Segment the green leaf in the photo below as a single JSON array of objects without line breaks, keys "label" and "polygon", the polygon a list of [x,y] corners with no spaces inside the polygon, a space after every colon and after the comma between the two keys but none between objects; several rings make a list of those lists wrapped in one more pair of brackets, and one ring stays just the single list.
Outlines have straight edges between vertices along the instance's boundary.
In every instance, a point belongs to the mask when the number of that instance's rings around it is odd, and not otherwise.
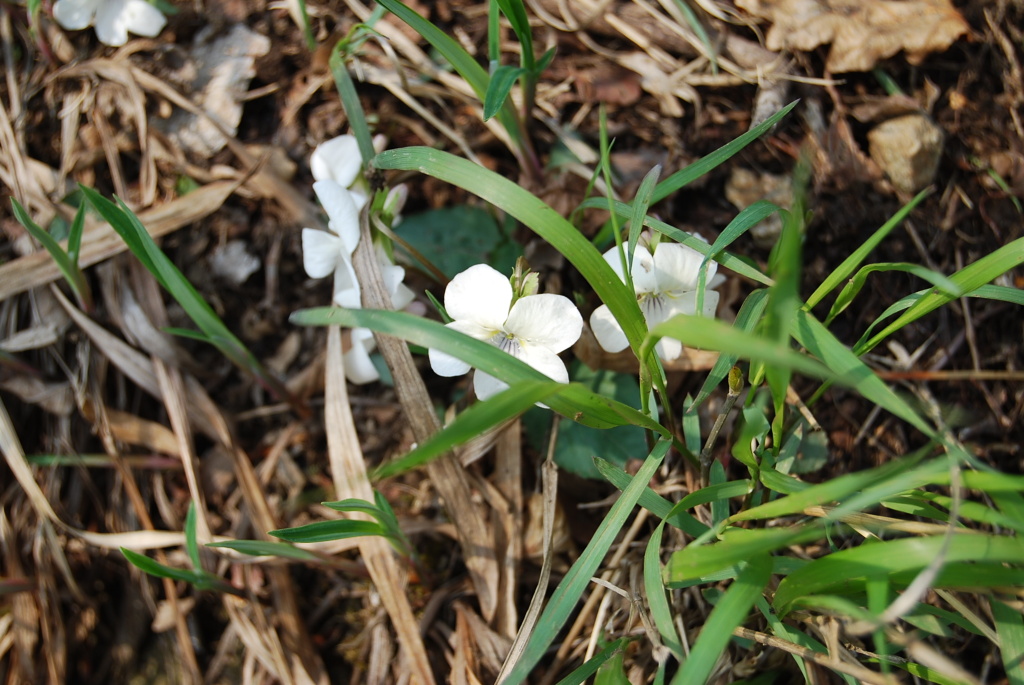
[{"label": "green leaf", "polygon": [[[11,198],[13,214],[18,221],[43,247],[50,255],[75,295],[76,299],[83,309],[91,310],[92,306],[91,290],[83,273],[77,264],[78,246],[74,245],[75,253],[74,258],[61,247],[60,243],[33,221],[26,210],[14,197]],[[84,220],[82,205],[80,206],[75,218],[69,237],[69,252],[72,246],[71,242],[75,235],[75,226],[78,226],[77,233],[77,240],[80,244],[82,227]]]},{"label": "green leaf", "polygon": [[186,516],[184,529],[185,545],[187,552],[194,569],[197,571],[203,571],[196,534],[197,523],[196,518],[195,502],[191,501]]},{"label": "green leaf", "polygon": [[[768,291],[764,289],[758,289],[750,293],[741,306],[733,325],[736,330],[751,334],[759,323],[767,305]],[[739,359],[739,354],[723,353],[719,356],[704,382],[689,412],[696,412],[696,408],[708,398],[714,390],[728,375],[731,369]]]},{"label": "green leaf", "polygon": [[[521,361],[491,345],[455,331],[433,321],[401,312],[370,310],[347,310],[334,307],[298,311],[292,314],[290,320],[297,325],[339,325],[349,327],[363,327],[409,341],[427,348],[442,349],[447,353],[513,386],[520,381],[551,381],[548,377]],[[608,398],[601,397],[576,384],[562,385],[557,394],[550,397],[547,402],[554,410],[584,424],[604,428],[632,423],[662,434],[668,432],[665,428],[637,410]]]},{"label": "green leaf", "polygon": [[202,572],[191,570],[173,568],[159,563],[147,556],[135,552],[121,546],[120,551],[130,563],[151,576],[180,581],[195,585],[201,582],[203,578]]},{"label": "green leaf", "polygon": [[671,446],[671,441],[662,439],[657,445],[643,464],[631,483],[613,505],[579,558],[573,565],[553,593],[524,649],[522,656],[504,681],[505,685],[518,685],[523,682],[543,656],[575,609],[578,602],[641,495]]},{"label": "green leaf", "polygon": [[384,527],[378,523],[368,521],[344,519],[314,522],[303,526],[269,531],[270,535],[292,543],[308,543],[321,542],[367,536],[390,537]]},{"label": "green leaf", "polygon": [[370,478],[377,480],[397,475],[418,467],[462,444],[517,416],[538,402],[545,401],[552,395],[561,391],[564,386],[556,381],[521,381],[508,389],[484,401],[478,402],[459,414],[455,420],[403,457],[397,460],[384,464],[373,471]]},{"label": "green leaf", "polygon": [[849,306],[862,289],[869,274],[877,272],[902,271],[918,277],[930,283],[941,291],[954,297],[959,297],[963,295],[958,286],[945,276],[928,268],[919,265],[908,263],[879,263],[863,266],[847,284],[837,297],[826,319],[826,325]]},{"label": "green leaf", "polygon": [[905,572],[911,578],[945,549],[945,562],[971,561],[975,563],[1024,563],[1024,547],[1018,538],[976,534],[956,534],[947,543],[946,536],[909,538],[863,544],[859,547],[839,551],[813,561],[781,580],[772,603],[781,616],[792,610],[793,602],[800,597],[819,593],[846,592],[864,583],[869,576]]},{"label": "green leaf", "polygon": [[206,547],[224,548],[231,549],[240,553],[252,556],[268,556],[315,562],[322,561],[319,557],[308,551],[286,543],[260,540],[236,540],[211,543],[207,543]]},{"label": "green leaf", "polygon": [[643,571],[645,591],[651,616],[665,646],[670,649],[679,661],[683,661],[685,657],[680,639],[676,630],[662,578],[662,565],[660,559],[660,553],[665,522],[664,521],[656,527],[649,540],[645,550]]},{"label": "green leaf", "polygon": [[631,638],[622,637],[607,645],[599,651],[590,659],[580,666],[567,676],[558,682],[557,685],[581,685],[591,676],[595,674],[600,666],[605,663],[611,658],[622,651]]},{"label": "green leaf", "polygon": [[763,554],[750,557],[746,566],[718,602],[705,623],[688,657],[671,682],[683,685],[697,685],[707,682],[717,662],[732,638],[732,631],[746,619],[752,606],[762,595],[764,588],[771,579],[771,558]]},{"label": "green leaf", "polygon": [[[361,168],[365,169],[366,164],[371,160],[376,153],[372,141],[372,137],[359,96],[346,64],[344,52],[345,42],[340,40],[332,49],[329,61],[329,66],[352,133],[356,140],[362,160]],[[308,16],[306,25],[308,31]],[[309,34],[310,40],[313,34]]]},{"label": "green leaf", "polygon": [[571,224],[534,195],[514,182],[471,162],[441,151],[420,147],[385,151],[375,158],[374,165],[382,169],[416,170],[465,189],[504,211],[528,227],[563,255],[583,276],[619,322],[634,351],[638,350],[646,331],[646,324],[634,294],[622,287],[622,282],[593,245]]},{"label": "green leaf", "polygon": [[729,527],[722,535],[721,541],[710,545],[691,544],[671,556],[665,568],[665,584],[670,587],[690,585],[687,581],[700,578],[751,559],[789,546],[814,541],[824,536],[819,522],[807,525],[790,527],[748,530]]},{"label": "green leaf", "polygon": [[478,263],[485,262],[503,274],[510,274],[517,258],[522,255],[522,248],[498,225],[491,213],[482,208],[463,205],[450,208],[442,208],[405,216],[394,232],[450,278]]},{"label": "green leaf", "polygon": [[825,298],[832,291],[847,279],[867,257],[870,253],[893,229],[897,227],[912,210],[931,193],[931,189],[925,189],[918,194],[895,214],[869,238],[840,264],[834,271],[828,275],[805,303],[804,308],[809,311]]},{"label": "green leaf", "polygon": [[995,598],[990,598],[991,611],[997,633],[1000,639],[1000,652],[1010,685],[1024,685],[1024,619],[1019,610],[1014,608]]},{"label": "green leaf", "polygon": [[729,159],[773,127],[794,108],[799,101],[794,101],[755,127],[708,155],[671,175],[658,184],[653,197],[654,202],[659,201],[709,172]]},{"label": "green leaf", "polygon": [[[672,503],[648,487],[641,494],[637,503],[660,519],[664,519],[666,523],[682,530],[693,537],[699,537],[709,531],[708,527],[686,512],[684,508],[674,507]],[[595,457],[594,462],[597,469],[606,480],[620,490],[624,490],[632,482],[633,477],[599,457]]]},{"label": "green leaf", "polygon": [[633,209],[629,226],[626,268],[622,272],[632,274],[631,267],[633,262],[635,250],[644,224],[644,220],[651,202],[654,190],[661,172],[661,165],[656,165],[646,174],[637,191],[633,204]]},{"label": "green leaf", "polygon": [[484,100],[484,121],[488,120],[498,113],[508,97],[517,79],[527,71],[523,68],[510,65],[502,65],[493,70]]},{"label": "green leaf", "polygon": [[[1019,238],[1001,247],[950,276],[949,279],[961,292],[970,293],[1024,262],[1024,238]],[[957,297],[932,289],[918,299],[899,317],[863,344],[858,344],[855,351],[858,356],[869,351],[894,332],[915,321]]]}]

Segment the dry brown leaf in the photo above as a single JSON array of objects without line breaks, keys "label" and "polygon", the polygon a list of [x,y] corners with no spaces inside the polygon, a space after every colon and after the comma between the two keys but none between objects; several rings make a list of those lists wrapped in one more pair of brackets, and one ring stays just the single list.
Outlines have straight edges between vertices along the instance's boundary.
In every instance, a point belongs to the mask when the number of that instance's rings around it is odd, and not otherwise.
[{"label": "dry brown leaf", "polygon": [[773,25],[767,35],[767,47],[772,50],[809,51],[829,42],[832,46],[826,65],[831,73],[840,73],[870,70],[881,60],[892,56],[902,50],[906,52],[908,61],[914,64],[919,63],[928,53],[946,50],[954,41],[968,32],[968,23],[948,0],[737,0],[737,5],[757,17],[771,21]]}]

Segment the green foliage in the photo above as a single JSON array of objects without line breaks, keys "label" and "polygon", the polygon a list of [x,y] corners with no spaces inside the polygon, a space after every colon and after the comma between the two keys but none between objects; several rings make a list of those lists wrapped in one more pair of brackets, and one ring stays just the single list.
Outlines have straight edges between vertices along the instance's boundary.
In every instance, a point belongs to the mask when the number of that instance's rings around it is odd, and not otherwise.
[{"label": "green foliage", "polygon": [[51,256],[63,276],[71,288],[80,307],[87,312],[91,311],[93,306],[91,288],[78,262],[83,231],[85,204],[79,206],[69,230],[66,249],[52,236],[33,221],[26,210],[14,197],[11,198],[13,214],[18,221],[44,248]]},{"label": "green foliage", "polygon": [[438,268],[448,279],[476,264],[486,262],[503,274],[510,274],[518,256],[522,255],[522,248],[511,239],[508,226],[500,226],[491,213],[481,208],[464,205],[457,207],[436,209],[405,216],[394,232]]}]

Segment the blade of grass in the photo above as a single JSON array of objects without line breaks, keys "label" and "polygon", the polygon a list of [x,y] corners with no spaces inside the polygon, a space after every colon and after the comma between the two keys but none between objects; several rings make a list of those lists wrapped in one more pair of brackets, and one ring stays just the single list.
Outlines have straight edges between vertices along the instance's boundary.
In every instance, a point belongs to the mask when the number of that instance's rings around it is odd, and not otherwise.
[{"label": "blade of grass", "polygon": [[846,281],[881,241],[908,216],[911,211],[931,193],[931,189],[925,189],[920,192],[897,212],[826,277],[805,303],[804,308],[809,311],[822,301],[825,297],[842,283]]},{"label": "blade of grass", "polygon": [[956,284],[951,281],[944,275],[922,266],[909,263],[878,263],[861,267],[840,292],[830,310],[825,322],[826,326],[839,314],[849,306],[862,289],[869,275],[876,272],[901,271],[918,277],[930,283],[944,293],[956,297],[961,297],[963,293]]},{"label": "blade of grass", "polygon": [[770,556],[758,555],[749,559],[748,563],[718,602],[705,623],[687,659],[671,682],[680,685],[700,684],[707,682],[718,660],[732,638],[732,631],[742,623],[770,580],[772,567]]},{"label": "blade of grass", "polygon": [[1000,641],[1000,652],[1010,685],[1024,685],[1024,618],[1018,610],[993,597],[990,601],[991,610],[995,625]]},{"label": "blade of grass", "polygon": [[580,685],[586,681],[589,677],[595,674],[600,667],[624,648],[631,638],[622,637],[607,645],[588,660],[563,679],[558,681],[557,685]]},{"label": "blade of grass", "polygon": [[[708,527],[693,517],[683,509],[676,507],[669,501],[648,487],[641,494],[638,504],[649,511],[660,519],[694,537],[698,537],[709,531]],[[619,490],[624,490],[632,481],[633,477],[603,459],[595,458],[594,463],[601,475]]]},{"label": "blade of grass", "polygon": [[[363,327],[408,341],[426,348],[443,349],[447,353],[513,386],[522,381],[551,381],[547,376],[494,346],[448,328],[437,322],[402,312],[375,310],[348,310],[335,307],[299,310],[291,315],[290,320],[297,325],[338,325],[346,327]],[[547,403],[555,410],[585,425],[601,428],[630,424],[642,426],[660,434],[667,434],[667,429],[632,407],[598,395],[577,384],[561,385],[558,393],[550,397]]]},{"label": "blade of grass", "polygon": [[209,543],[205,546],[209,547],[230,549],[251,556],[269,556],[304,561],[317,562],[322,561],[319,557],[304,549],[296,547],[290,544],[261,540],[237,540]]},{"label": "blade of grass", "polygon": [[685,657],[680,639],[676,630],[662,578],[662,565],[660,559],[660,553],[665,522],[663,520],[651,535],[645,550],[643,572],[645,591],[651,616],[665,646],[669,648],[681,663]]},{"label": "blade of grass", "polygon": [[[80,207],[76,215],[69,238],[68,252],[46,231],[35,223],[21,204],[13,197],[11,198],[13,214],[18,221],[43,247],[49,254],[71,288],[81,308],[86,311],[92,311],[92,297],[88,282],[77,263],[78,250],[80,246],[82,227],[84,223],[83,209]],[[71,257],[72,238],[77,238],[78,243],[75,247],[75,256]]]},{"label": "blade of grass", "polygon": [[368,536],[390,537],[384,527],[378,523],[369,521],[344,519],[338,520],[320,521],[297,527],[269,531],[270,535],[292,543],[313,543]]},{"label": "blade of grass", "polygon": [[814,541],[824,536],[822,525],[817,521],[810,524],[790,527],[748,530],[728,527],[722,534],[720,542],[708,545],[700,545],[695,542],[672,555],[666,565],[664,573],[665,584],[670,587],[690,585],[687,581],[697,579],[752,559],[790,546]]},{"label": "blade of grass", "polygon": [[568,619],[638,500],[671,446],[671,442],[663,439],[657,444],[627,488],[612,506],[584,551],[565,576],[554,592],[525,648],[520,660],[511,671],[503,685],[518,685],[523,682],[544,654]]}]

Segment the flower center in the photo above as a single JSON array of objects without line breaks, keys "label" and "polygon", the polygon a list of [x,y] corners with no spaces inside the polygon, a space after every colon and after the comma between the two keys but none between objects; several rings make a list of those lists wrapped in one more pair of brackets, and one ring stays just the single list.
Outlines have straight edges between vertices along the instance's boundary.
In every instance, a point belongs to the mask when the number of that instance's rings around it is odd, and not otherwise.
[{"label": "flower center", "polygon": [[513,334],[504,331],[500,331],[491,338],[490,342],[503,351],[517,358],[520,356],[521,344],[518,338]]},{"label": "flower center", "polygon": [[667,303],[667,298],[666,293],[658,292],[652,292],[650,293],[641,293],[638,297],[638,303],[645,317],[649,318],[664,309]]}]

